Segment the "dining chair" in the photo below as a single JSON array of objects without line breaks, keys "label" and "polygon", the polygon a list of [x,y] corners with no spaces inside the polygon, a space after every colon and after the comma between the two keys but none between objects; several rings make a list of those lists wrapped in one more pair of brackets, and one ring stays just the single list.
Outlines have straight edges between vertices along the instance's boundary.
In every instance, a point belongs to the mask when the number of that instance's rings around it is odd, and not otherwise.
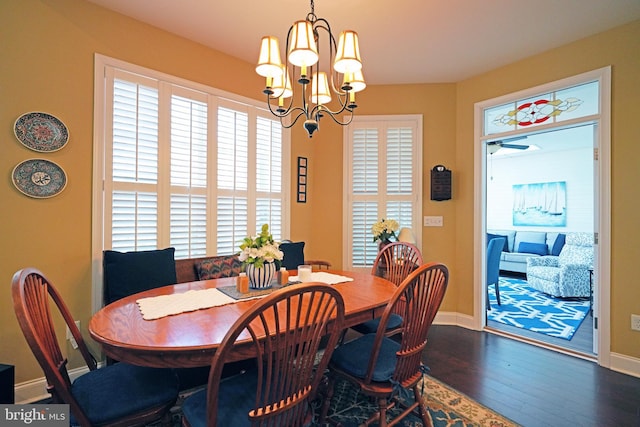
[{"label": "dining chair", "polygon": [[499,285],[500,258],[506,241],[506,237],[497,237],[489,240],[487,247],[486,256],[486,289],[487,309],[491,311],[488,286],[494,283],[497,304],[501,305]]},{"label": "dining chair", "polygon": [[[449,276],[447,267],[440,263],[429,263],[420,266],[400,284],[384,311],[376,332],[364,335],[341,345],[334,351],[329,364],[329,383],[326,398],[322,408],[320,422],[325,420],[336,379],[343,378],[357,386],[362,394],[377,399],[378,411],[367,420],[365,426],[377,421],[381,427],[394,424],[417,409],[424,425],[432,427],[432,423],[419,387],[421,380],[426,369],[421,360],[427,341],[428,331],[438,311],[446,291]],[[404,320],[399,340],[386,336],[387,324],[401,301],[403,306],[402,315]],[[387,421],[388,410],[397,405],[406,407],[394,420]],[[409,389],[413,392],[413,401],[399,398],[406,395],[410,396]]]},{"label": "dining chair", "polygon": [[[15,273],[12,282],[12,293],[14,309],[18,322],[27,342],[43,371],[47,381],[47,387],[54,403],[68,404],[70,408],[70,425],[91,426],[139,426],[161,421],[163,425],[170,425],[170,409],[176,402],[178,395],[178,378],[172,370],[142,367],[119,363],[98,369],[96,361],[90,352],[70,312],[56,288],[41,272],[33,268],[25,268]],[[57,339],[56,326],[59,315],[63,319],[83,358],[88,371],[71,382],[67,368],[68,361]],[[52,311],[51,300],[57,309]]]},{"label": "dining chair", "polygon": [[[316,396],[329,359],[337,343],[344,319],[344,302],[338,291],[332,286],[319,283],[307,283],[286,287],[273,293],[256,303],[237,320],[224,337],[212,360],[207,390],[197,392],[186,398],[182,406],[184,426],[194,427],[207,426],[302,426],[310,421],[313,414],[310,403]],[[237,350],[241,343],[243,355],[250,351],[255,355],[255,367],[243,373],[221,381],[222,368],[231,353]],[[315,359],[321,343],[326,341],[325,351],[316,366]]]},{"label": "dining chair", "polygon": [[[401,284],[405,278],[419,266],[423,264],[423,259],[419,249],[415,245],[405,242],[393,242],[388,244],[381,249],[376,257],[371,272],[372,275],[382,277],[393,282],[397,287]],[[402,316],[403,306],[402,308],[403,301],[400,301],[396,309],[397,311],[393,313],[387,325],[388,330],[387,334],[392,335],[398,332],[403,320]],[[376,332],[380,319],[376,318],[357,325],[351,329],[363,334]]]}]

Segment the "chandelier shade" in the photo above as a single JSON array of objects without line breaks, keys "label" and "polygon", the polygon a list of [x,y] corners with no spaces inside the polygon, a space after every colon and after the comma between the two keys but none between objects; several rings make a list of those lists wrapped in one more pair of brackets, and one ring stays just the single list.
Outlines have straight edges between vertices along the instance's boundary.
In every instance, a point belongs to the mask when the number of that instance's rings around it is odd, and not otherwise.
[{"label": "chandelier shade", "polygon": [[358,34],[354,31],[343,31],[340,35],[334,65],[335,70],[340,73],[354,72],[360,70],[362,67],[359,50]]},{"label": "chandelier shade", "polygon": [[282,64],[280,56],[279,45],[278,38],[271,36],[266,36],[262,38],[259,60],[256,68],[256,72],[263,77],[277,77],[282,75]]},{"label": "chandelier shade", "polygon": [[366,88],[366,85],[363,74],[361,69],[354,72],[349,72],[344,74],[344,85],[349,85],[352,87],[351,92],[354,93],[360,92]]},{"label": "chandelier shade", "polygon": [[270,112],[279,119],[283,127],[290,128],[302,117],[309,137],[318,129],[321,118],[328,117],[341,126],[351,124],[356,107],[355,93],[364,89],[366,85],[362,71],[362,61],[360,56],[358,35],[353,29],[341,32],[337,42],[326,19],[316,17],[314,9],[314,1],[310,0],[311,12],[307,14],[306,19],[294,22],[288,31],[285,49],[286,56],[283,64],[280,55],[278,38],[271,36],[262,37],[260,52],[256,72],[267,79],[263,92],[267,95],[267,105]]},{"label": "chandelier shade", "polygon": [[281,65],[281,72],[278,76],[273,78],[273,86],[272,84],[273,96],[275,98],[280,98],[285,99],[293,96],[293,92],[290,77],[288,70],[285,69],[283,65]]},{"label": "chandelier shade", "polygon": [[331,95],[328,82],[327,76],[325,72],[321,72],[317,73],[314,73],[311,84],[311,95],[310,102],[320,105],[327,104],[331,102]]},{"label": "chandelier shade", "polygon": [[318,62],[319,57],[316,42],[314,36],[312,23],[308,21],[296,21],[291,28],[291,36],[292,42],[289,48],[288,55],[288,59],[291,64],[300,67],[307,67],[312,66]]}]

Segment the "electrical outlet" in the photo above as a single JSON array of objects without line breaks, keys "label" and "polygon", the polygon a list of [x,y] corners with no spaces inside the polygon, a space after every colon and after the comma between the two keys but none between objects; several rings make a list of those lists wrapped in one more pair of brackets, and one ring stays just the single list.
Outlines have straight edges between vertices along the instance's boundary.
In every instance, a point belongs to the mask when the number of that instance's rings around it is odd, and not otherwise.
[{"label": "electrical outlet", "polygon": [[631,317],[631,329],[633,330],[640,331],[640,315],[632,314]]},{"label": "electrical outlet", "polygon": [[[72,346],[72,348],[77,349],[78,347],[77,343],[72,334],[71,333],[70,329],[67,327],[66,328],[66,337],[70,342]],[[75,322],[77,328],[80,329],[80,322],[81,321],[77,320]]]},{"label": "electrical outlet", "polygon": [[[66,329],[66,338],[67,340],[71,340],[73,339],[73,335],[72,335],[70,330],[67,326]],[[80,329],[80,322],[81,321],[77,320],[75,322],[77,328]]]}]

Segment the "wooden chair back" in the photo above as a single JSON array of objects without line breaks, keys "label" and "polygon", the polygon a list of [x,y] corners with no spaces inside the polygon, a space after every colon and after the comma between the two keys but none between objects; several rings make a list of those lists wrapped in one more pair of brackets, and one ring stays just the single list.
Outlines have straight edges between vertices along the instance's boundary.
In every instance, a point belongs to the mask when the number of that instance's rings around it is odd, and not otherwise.
[{"label": "wooden chair back", "polygon": [[388,244],[381,249],[376,257],[372,270],[373,275],[385,278],[391,281],[398,287],[405,278],[419,266],[423,264],[423,259],[419,249],[415,245],[405,242],[393,242]]},{"label": "wooden chair back", "polygon": [[364,382],[370,385],[382,341],[386,333],[386,324],[391,314],[395,312],[397,304],[401,304],[405,307],[402,311],[403,322],[400,342],[401,346],[397,354],[397,360],[392,381],[406,387],[412,385],[422,376],[421,363],[421,356],[426,346],[428,331],[442,303],[448,283],[448,270],[445,265],[438,263],[428,263],[420,266],[405,279],[400,285],[384,311],[377,331],[373,348]]},{"label": "wooden chair back", "polygon": [[71,392],[71,382],[67,369],[68,361],[61,350],[57,337],[54,318],[49,301],[53,302],[76,342],[79,350],[89,370],[95,370],[97,365],[60,294],[41,272],[33,268],[27,268],[17,272],[14,276],[12,282],[12,294],[15,314],[27,342],[43,371],[47,381],[47,390],[51,393],[54,403],[68,403],[72,412],[83,425],[89,425],[89,421]]},{"label": "wooden chair back", "polygon": [[[331,286],[318,283],[309,283],[287,287],[261,300],[239,318],[227,333],[212,361],[208,387],[207,418],[209,427],[217,424],[218,393],[222,371],[227,356],[233,349],[237,341],[249,340],[256,355],[258,376],[255,408],[248,415],[252,425],[268,426],[303,425],[305,418],[309,416],[309,405],[317,390],[343,326],[344,318],[344,303],[340,294]],[[322,339],[327,336],[326,349],[318,365],[313,365]]]}]

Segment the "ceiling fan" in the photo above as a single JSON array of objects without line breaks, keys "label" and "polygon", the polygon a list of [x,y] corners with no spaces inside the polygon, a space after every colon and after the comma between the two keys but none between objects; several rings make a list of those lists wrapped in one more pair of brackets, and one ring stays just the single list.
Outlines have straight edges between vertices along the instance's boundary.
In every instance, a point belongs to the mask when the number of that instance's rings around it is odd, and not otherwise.
[{"label": "ceiling fan", "polygon": [[487,149],[489,154],[492,155],[498,151],[503,148],[507,148],[519,150],[525,150],[529,148],[529,145],[513,144],[510,143],[519,140],[526,139],[528,136],[519,136],[515,137],[509,138],[503,140],[487,141]]}]

